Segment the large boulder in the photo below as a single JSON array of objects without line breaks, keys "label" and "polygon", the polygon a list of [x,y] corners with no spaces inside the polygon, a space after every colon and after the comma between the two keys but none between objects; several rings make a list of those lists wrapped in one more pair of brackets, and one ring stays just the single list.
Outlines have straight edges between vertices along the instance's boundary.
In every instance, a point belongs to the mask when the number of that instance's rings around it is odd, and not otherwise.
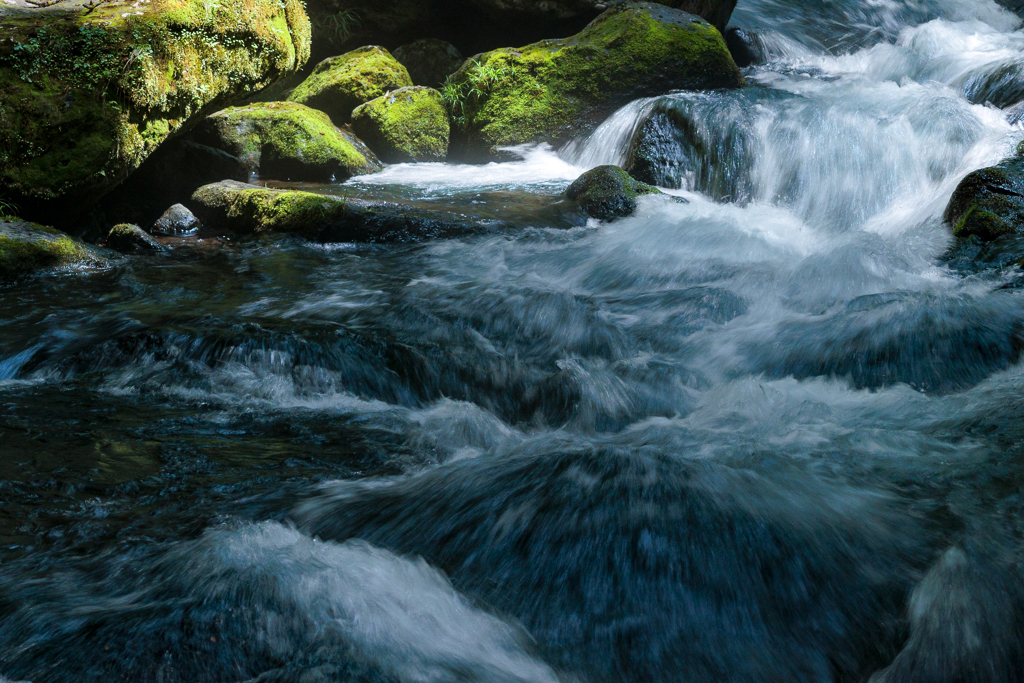
[{"label": "large boulder", "polygon": [[97,250],[61,232],[37,224],[20,221],[0,221],[0,282],[16,280],[39,271],[65,266],[84,265],[102,265],[107,261]]},{"label": "large boulder", "polygon": [[953,228],[954,235],[959,239],[974,238],[986,243],[1016,233],[1024,233],[1024,144],[1021,144],[1017,156],[1006,160],[996,166],[982,169],[969,174],[956,189],[948,206],[945,217]]},{"label": "large boulder", "polygon": [[[490,15],[498,17],[523,17],[568,19],[581,16],[592,17],[610,5],[625,4],[625,0],[468,0],[468,4],[481,8]],[[723,33],[738,0],[664,0],[661,4],[699,16],[714,25]]]},{"label": "large boulder", "polygon": [[467,62],[447,83],[444,90],[453,118],[452,155],[471,160],[500,157],[499,147],[535,142],[560,144],[589,125],[595,124],[617,107],[633,99],[661,93],[671,89],[701,89],[739,87],[744,81],[718,30],[694,15],[649,2],[620,6],[608,10],[577,35],[569,39],[543,41],[518,49],[506,48],[489,52]]},{"label": "large boulder", "polygon": [[[621,4],[627,0],[387,0],[308,0],[307,4],[313,24],[317,55],[328,56],[366,44],[379,44],[391,49],[424,37],[433,37],[452,43],[464,54],[474,54],[509,45],[522,45],[544,39],[567,37],[576,33],[610,6]],[[664,0],[662,4],[700,16],[723,31],[736,4],[736,0]]]},{"label": "large boulder", "polygon": [[357,200],[293,190],[274,189],[232,181],[224,181],[198,189],[190,201],[190,207],[202,221],[207,230],[246,235],[287,233],[322,242],[398,242],[464,235],[483,231],[486,226],[466,222],[463,218],[391,203]]},{"label": "large boulder", "polygon": [[408,72],[387,50],[378,46],[366,46],[320,62],[309,77],[296,88],[289,97],[289,101],[299,103],[324,112],[337,124],[348,123],[352,111],[360,105],[399,88],[414,85]]},{"label": "large boulder", "polygon": [[0,160],[0,183],[27,216],[65,219],[88,208],[131,173],[168,138],[182,132],[206,115],[299,69],[309,57],[310,27],[301,0],[163,0],[150,3],[104,3],[88,12],[80,6],[42,11],[0,9]]},{"label": "large boulder", "polygon": [[618,166],[607,165],[595,168],[583,174],[568,187],[565,194],[568,199],[578,202],[585,213],[594,218],[608,221],[632,215],[637,210],[637,198],[644,195],[659,194],[659,189],[636,180]]},{"label": "large boulder", "polygon": [[311,181],[343,180],[353,176],[376,172],[382,168],[380,162],[358,139],[335,126],[325,113],[294,102],[270,102],[226,109],[209,117],[196,133],[196,140],[238,157],[251,173],[282,180]]},{"label": "large boulder", "polygon": [[434,88],[441,87],[449,75],[455,73],[466,59],[451,43],[438,39],[421,39],[409,44],[401,46],[393,51],[393,56],[406,67],[414,84]]},{"label": "large boulder", "polygon": [[362,105],[353,112],[352,128],[381,159],[388,163],[444,161],[447,156],[450,132],[450,124],[444,100],[439,91],[419,86],[413,86],[400,89]]}]

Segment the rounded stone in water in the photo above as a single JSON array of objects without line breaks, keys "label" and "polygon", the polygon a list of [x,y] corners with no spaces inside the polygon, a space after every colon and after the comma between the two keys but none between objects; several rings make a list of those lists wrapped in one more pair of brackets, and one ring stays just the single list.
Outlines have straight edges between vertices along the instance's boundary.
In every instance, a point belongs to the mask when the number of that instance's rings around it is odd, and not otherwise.
[{"label": "rounded stone in water", "polygon": [[153,224],[153,233],[175,236],[189,235],[198,232],[202,226],[199,220],[188,208],[181,204],[175,204],[166,210],[162,216]]}]

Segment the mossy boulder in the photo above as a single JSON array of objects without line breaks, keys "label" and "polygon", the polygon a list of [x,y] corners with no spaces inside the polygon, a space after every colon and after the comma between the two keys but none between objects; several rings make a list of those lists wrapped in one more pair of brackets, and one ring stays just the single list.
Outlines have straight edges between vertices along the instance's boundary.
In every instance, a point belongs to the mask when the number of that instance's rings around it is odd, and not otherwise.
[{"label": "mossy boulder", "polygon": [[644,195],[661,194],[659,189],[636,180],[618,166],[606,165],[592,169],[580,176],[568,188],[565,194],[568,199],[579,202],[580,206],[587,215],[603,220],[612,220],[632,215],[637,210],[637,198]]},{"label": "mossy boulder", "polygon": [[119,224],[112,227],[105,240],[105,246],[123,254],[152,251],[164,251],[163,245],[135,224]]},{"label": "mossy boulder", "polygon": [[1024,143],[1016,156],[1006,160],[996,166],[982,169],[969,174],[956,189],[944,216],[953,228],[954,235],[961,239],[973,237],[985,243],[1013,233],[1024,233]]},{"label": "mossy boulder", "polygon": [[444,100],[439,91],[419,86],[413,86],[400,89],[362,105],[353,112],[352,129],[387,163],[444,161],[447,156],[450,132],[450,123]]},{"label": "mossy boulder", "polygon": [[287,233],[322,242],[399,242],[456,236],[480,232],[485,228],[450,215],[384,202],[364,201],[294,190],[273,189],[232,181],[224,181],[198,189],[190,201],[190,206],[208,230],[245,235]]},{"label": "mossy boulder", "polygon": [[0,281],[12,281],[39,271],[65,266],[84,265],[103,265],[106,260],[97,250],[56,230],[36,224],[20,221],[0,221]]},{"label": "mossy boulder", "polygon": [[434,88],[440,88],[448,77],[459,69],[465,60],[464,56],[451,43],[438,39],[421,39],[409,44],[401,46],[393,51],[393,56],[407,69],[414,84]]},{"label": "mossy boulder", "polygon": [[376,172],[382,168],[379,161],[366,146],[354,136],[336,127],[325,113],[294,102],[270,102],[226,109],[207,118],[195,134],[195,139],[202,143],[225,151],[239,158],[251,173],[282,180],[315,181],[343,180],[352,176]]},{"label": "mossy boulder", "polygon": [[533,142],[561,143],[600,120],[617,107],[638,97],[660,94],[671,89],[701,89],[739,87],[744,80],[716,28],[694,15],[653,3],[638,3],[611,8],[571,39],[545,41],[517,49],[505,48],[487,53],[468,61],[443,88],[453,117],[452,152],[454,157],[475,160],[500,157],[500,147]]},{"label": "mossy boulder", "polygon": [[309,57],[310,28],[301,0],[154,0],[148,3],[106,3],[89,12],[79,6],[57,11],[0,10],[0,134],[0,186],[5,187],[27,216],[64,216],[87,208],[137,168],[164,140],[185,130],[202,117],[299,69]]},{"label": "mossy boulder", "polygon": [[337,124],[348,123],[352,111],[360,105],[399,88],[414,85],[408,72],[387,50],[378,46],[366,46],[336,57],[329,58],[319,63],[310,76],[297,87],[288,98],[291,102],[300,103],[324,112]]}]

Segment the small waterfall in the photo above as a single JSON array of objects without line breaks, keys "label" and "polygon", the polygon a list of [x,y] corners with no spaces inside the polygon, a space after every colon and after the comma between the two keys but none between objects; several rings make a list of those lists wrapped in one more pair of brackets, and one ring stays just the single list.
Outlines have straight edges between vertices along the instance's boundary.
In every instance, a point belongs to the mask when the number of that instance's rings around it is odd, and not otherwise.
[{"label": "small waterfall", "polygon": [[603,165],[624,165],[626,160],[631,142],[639,126],[646,118],[651,106],[658,98],[647,98],[634,101],[620,109],[585,138],[571,141],[559,151],[559,156],[574,165],[588,169]]}]

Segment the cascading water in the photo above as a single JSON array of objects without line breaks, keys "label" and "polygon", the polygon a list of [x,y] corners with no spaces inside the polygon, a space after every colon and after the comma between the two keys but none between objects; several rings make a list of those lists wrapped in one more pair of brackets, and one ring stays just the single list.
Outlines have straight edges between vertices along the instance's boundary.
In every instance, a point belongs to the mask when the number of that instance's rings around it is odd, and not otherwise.
[{"label": "cascading water", "polygon": [[[456,240],[397,246],[184,240],[181,248],[86,277],[52,278],[5,290],[0,361],[0,681],[463,681],[1019,682],[1024,670],[1024,370],[1024,304],[1013,269],[955,273],[943,260],[952,240],[942,212],[960,178],[1008,155],[1024,135],[1011,107],[1021,99],[1024,38],[1019,19],[990,0],[867,1],[741,0],[732,23],[760,35],[767,62],[747,69],[748,88],[733,92],[675,93],[632,103],[566,149],[524,148],[522,160],[479,166],[405,164],[322,191],[398,198],[519,227]],[[573,219],[558,204],[560,191],[585,169],[608,162],[631,167],[686,199],[644,197],[636,216],[611,223]]]}]

